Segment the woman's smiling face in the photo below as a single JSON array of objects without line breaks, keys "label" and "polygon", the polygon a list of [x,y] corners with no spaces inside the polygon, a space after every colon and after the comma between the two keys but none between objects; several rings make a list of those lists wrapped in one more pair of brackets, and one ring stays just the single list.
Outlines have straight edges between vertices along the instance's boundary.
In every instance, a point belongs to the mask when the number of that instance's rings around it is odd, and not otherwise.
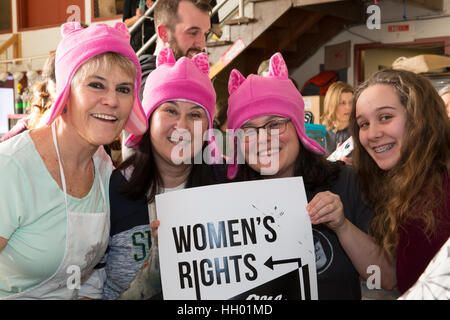
[{"label": "woman's smiling face", "polygon": [[402,105],[397,94],[394,89],[390,86],[382,84],[377,84],[369,87],[361,93],[356,104],[356,119],[359,129],[359,139],[363,147],[382,170],[389,170],[398,164],[402,154],[402,148],[406,142],[406,125],[407,115],[405,107]]},{"label": "woman's smiling face", "polygon": [[114,66],[109,70],[105,66],[101,66],[98,70],[81,79],[74,80],[72,84],[68,103],[67,113],[62,115],[70,126],[74,129],[81,138],[93,145],[102,145],[111,143],[120,133],[128,119],[133,106],[134,98],[134,78],[123,70],[118,66]]},{"label": "woman's smiling face", "polygon": [[[251,139],[247,137],[242,139],[240,147],[245,157],[246,163],[254,170],[263,175],[267,175],[276,178],[293,176],[295,169],[295,164],[300,148],[300,142],[294,125],[289,119],[276,115],[262,115],[248,121],[242,126],[242,129],[252,129],[256,133],[255,128],[266,127],[266,129],[258,130],[259,134]],[[277,127],[277,132],[273,135],[268,133],[267,127]]]},{"label": "woman's smiling face", "polygon": [[208,116],[204,108],[196,104],[185,101],[168,101],[161,104],[153,113],[151,117],[150,130],[150,137],[154,152],[157,161],[163,160],[170,165],[176,165],[181,161],[184,163],[191,163],[196,154],[202,151],[203,139],[205,133],[208,128]]}]

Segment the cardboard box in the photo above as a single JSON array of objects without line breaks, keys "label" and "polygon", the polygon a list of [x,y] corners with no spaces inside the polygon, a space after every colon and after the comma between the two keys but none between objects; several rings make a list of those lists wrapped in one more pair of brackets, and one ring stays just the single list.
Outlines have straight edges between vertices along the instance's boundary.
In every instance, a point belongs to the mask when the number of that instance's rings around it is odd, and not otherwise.
[{"label": "cardboard box", "polygon": [[309,117],[308,116],[308,112],[312,113],[314,119],[313,123],[316,124],[321,124],[320,122],[320,118],[323,113],[323,104],[324,96],[318,96],[303,96],[304,102],[305,118]]},{"label": "cardboard box", "polygon": [[408,58],[404,57],[400,57],[395,60],[392,65],[392,69],[401,69],[410,71],[415,73],[434,72],[441,72],[445,70],[445,68],[450,67],[450,57],[444,56],[442,55],[427,54],[423,55],[419,55],[412,57]]}]

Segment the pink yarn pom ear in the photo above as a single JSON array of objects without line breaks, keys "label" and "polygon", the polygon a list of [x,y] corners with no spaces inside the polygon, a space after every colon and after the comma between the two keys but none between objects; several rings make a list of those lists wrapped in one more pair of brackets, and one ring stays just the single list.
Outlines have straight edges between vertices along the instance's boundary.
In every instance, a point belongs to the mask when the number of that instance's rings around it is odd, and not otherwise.
[{"label": "pink yarn pom ear", "polygon": [[167,47],[163,47],[165,48],[162,48],[158,55],[157,60],[157,67],[164,64],[175,64],[176,62],[173,53],[171,49]]},{"label": "pink yarn pom ear", "polygon": [[285,62],[281,54],[282,53],[275,53],[271,58],[270,60],[268,77],[275,77],[279,78],[288,79],[288,70]]},{"label": "pink yarn pom ear", "polygon": [[114,24],[114,28],[121,32],[129,39],[130,37],[129,31],[125,24],[122,22],[117,22]]},{"label": "pink yarn pom ear", "polygon": [[196,54],[192,59],[193,62],[204,74],[209,75],[209,62],[208,57],[206,53],[202,52],[203,53]]},{"label": "pink yarn pom ear", "polygon": [[80,24],[79,22],[66,22],[68,23],[64,23],[61,27],[61,33],[62,37],[64,37],[76,30],[83,29]]},{"label": "pink yarn pom ear", "polygon": [[233,69],[230,74],[230,76],[228,84],[228,88],[229,94],[231,94],[239,88],[246,79],[245,78],[237,69]]}]

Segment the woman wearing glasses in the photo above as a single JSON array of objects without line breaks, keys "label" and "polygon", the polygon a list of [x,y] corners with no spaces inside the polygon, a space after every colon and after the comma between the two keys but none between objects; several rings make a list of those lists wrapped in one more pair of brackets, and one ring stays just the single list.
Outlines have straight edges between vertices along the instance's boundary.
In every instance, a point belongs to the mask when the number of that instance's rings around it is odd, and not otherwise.
[{"label": "woman wearing glasses", "polygon": [[[366,279],[371,275],[367,273],[370,265],[379,266],[381,286],[385,288],[392,288],[395,284],[395,274],[392,262],[383,255],[374,241],[364,232],[371,217],[371,212],[362,202],[352,171],[341,162],[333,163],[327,161],[324,157],[325,152],[318,143],[306,136],[304,124],[304,106],[302,97],[288,78],[288,72],[281,54],[277,53],[270,60],[269,74],[264,77],[251,75],[246,79],[236,70],[232,71],[228,86],[230,92],[228,114],[228,128],[235,130],[238,152],[232,164],[228,166],[228,178],[234,181],[244,181],[271,178],[302,176],[309,203],[307,207],[313,226],[313,233],[316,255],[319,299],[361,299],[359,276]],[[240,154],[244,157],[246,163],[238,166],[236,157]]]}]

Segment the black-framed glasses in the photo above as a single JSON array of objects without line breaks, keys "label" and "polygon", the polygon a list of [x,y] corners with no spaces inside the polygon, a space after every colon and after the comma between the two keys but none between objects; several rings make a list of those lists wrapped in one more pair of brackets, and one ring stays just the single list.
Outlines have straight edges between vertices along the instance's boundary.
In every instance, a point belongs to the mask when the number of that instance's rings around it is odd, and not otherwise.
[{"label": "black-framed glasses", "polygon": [[257,138],[258,134],[260,133],[260,129],[262,129],[266,130],[267,135],[271,135],[272,134],[272,130],[277,130],[278,135],[282,134],[286,131],[287,123],[291,121],[291,119],[287,118],[283,118],[285,119],[275,119],[268,122],[262,126],[257,127],[251,126],[245,126],[241,128],[243,131],[245,137],[247,137],[252,140]]}]

